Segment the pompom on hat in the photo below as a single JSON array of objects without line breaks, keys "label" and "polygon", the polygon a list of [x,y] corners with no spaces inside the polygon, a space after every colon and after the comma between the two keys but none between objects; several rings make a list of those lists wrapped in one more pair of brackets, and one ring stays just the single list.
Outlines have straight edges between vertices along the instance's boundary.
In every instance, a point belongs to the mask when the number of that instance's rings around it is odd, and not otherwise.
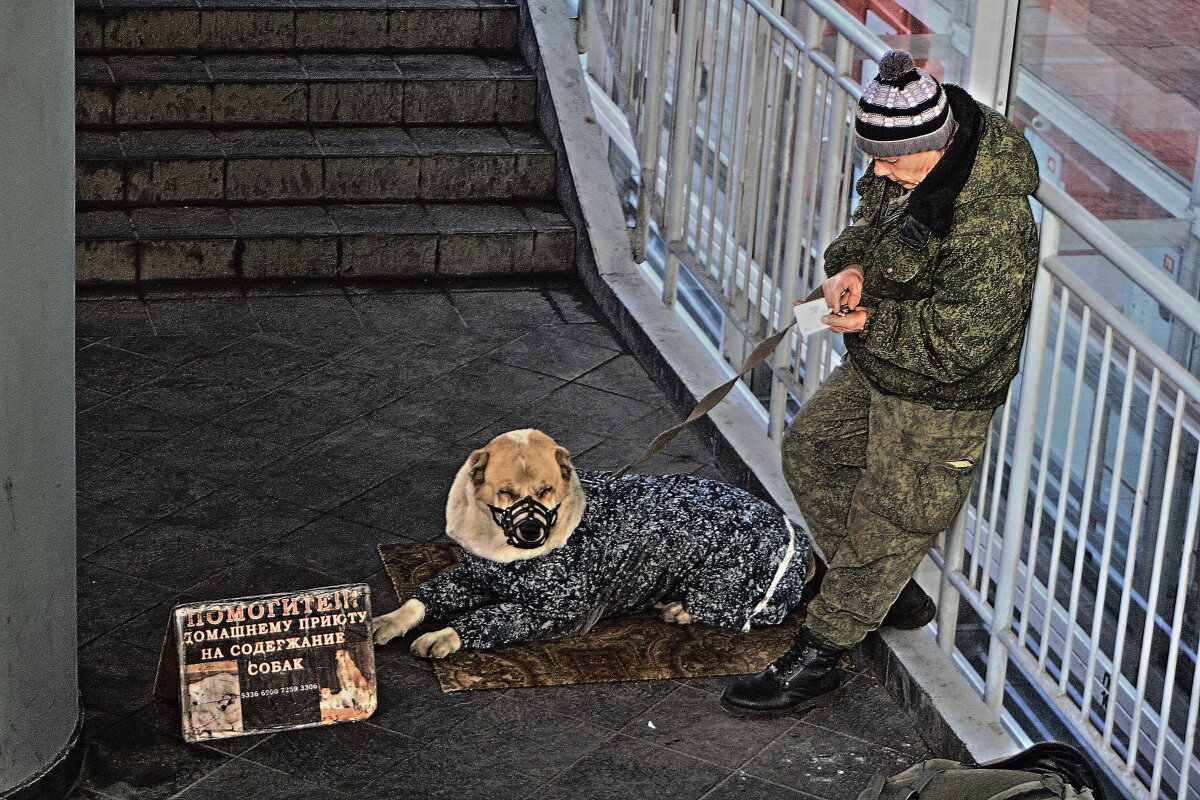
[{"label": "pompom on hat", "polygon": [[950,140],[954,126],[945,92],[939,81],[926,71],[916,67],[910,55],[906,51],[890,50],[879,61],[879,73],[866,89],[859,101],[856,113],[855,138],[859,147],[870,156],[888,158],[944,148]]}]

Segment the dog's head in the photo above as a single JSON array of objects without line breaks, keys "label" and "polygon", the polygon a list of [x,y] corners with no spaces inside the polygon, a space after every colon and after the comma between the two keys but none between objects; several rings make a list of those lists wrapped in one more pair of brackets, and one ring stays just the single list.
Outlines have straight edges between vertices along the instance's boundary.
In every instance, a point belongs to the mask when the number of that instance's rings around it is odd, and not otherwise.
[{"label": "dog's head", "polygon": [[501,563],[536,557],[562,546],[579,523],[585,504],[583,492],[567,451],[544,433],[530,428],[501,434],[481,449],[474,451],[457,473],[448,497],[446,533],[464,548],[481,557]]}]

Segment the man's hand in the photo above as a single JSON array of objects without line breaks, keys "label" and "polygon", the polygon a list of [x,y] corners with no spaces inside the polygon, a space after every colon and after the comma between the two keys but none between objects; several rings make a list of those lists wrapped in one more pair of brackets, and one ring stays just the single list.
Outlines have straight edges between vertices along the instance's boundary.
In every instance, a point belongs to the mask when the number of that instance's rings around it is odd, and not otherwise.
[{"label": "man's hand", "polygon": [[845,306],[855,310],[860,305],[864,277],[862,270],[858,265],[852,265],[842,270],[826,280],[822,286],[825,299],[830,308],[836,312]]},{"label": "man's hand", "polygon": [[868,309],[859,305],[853,311],[843,315],[829,314],[822,317],[821,321],[829,326],[834,333],[848,333],[862,330],[867,321]]}]

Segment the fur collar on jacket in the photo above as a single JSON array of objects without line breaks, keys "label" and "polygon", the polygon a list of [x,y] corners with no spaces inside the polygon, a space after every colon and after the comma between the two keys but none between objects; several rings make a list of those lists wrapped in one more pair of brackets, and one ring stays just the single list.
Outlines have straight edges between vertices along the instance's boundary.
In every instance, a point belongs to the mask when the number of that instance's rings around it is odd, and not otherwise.
[{"label": "fur collar on jacket", "polygon": [[953,139],[943,156],[928,174],[913,190],[908,205],[909,216],[899,238],[907,244],[923,250],[930,234],[940,237],[947,236],[952,226],[954,205],[969,177],[974,166],[983,129],[983,116],[978,105],[965,90],[951,84],[945,84],[944,88],[957,128]]}]

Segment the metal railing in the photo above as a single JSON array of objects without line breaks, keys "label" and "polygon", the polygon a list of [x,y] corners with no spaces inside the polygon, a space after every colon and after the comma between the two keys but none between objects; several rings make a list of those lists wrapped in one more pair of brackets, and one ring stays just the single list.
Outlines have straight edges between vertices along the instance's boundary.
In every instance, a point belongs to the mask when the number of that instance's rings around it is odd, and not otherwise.
[{"label": "metal railing", "polygon": [[[997,719],[1007,713],[1017,677],[1036,688],[1134,798],[1200,797],[1196,734],[1200,697],[1196,545],[1200,496],[1200,384],[1088,280],[1099,265],[1139,287],[1181,330],[1200,335],[1200,306],[1055,185],[1041,185],[1041,263],[1021,374],[997,415],[971,500],[932,556],[942,571],[936,639],[945,652],[968,670],[974,646],[980,692]],[[633,251],[644,260],[649,236],[660,236],[667,253],[661,272],[664,304],[676,303],[681,270],[721,309],[725,352],[733,363],[791,315],[792,303],[823,280],[822,253],[849,219],[854,171],[865,166],[851,145],[852,113],[865,61],[876,61],[889,48],[832,0],[804,0],[790,22],[781,16],[777,0],[585,0],[580,8],[581,53],[595,40],[587,62],[627,118],[640,163]],[[769,436],[778,443],[789,415],[839,362],[839,345],[826,333],[780,345],[769,371],[769,389],[755,386],[766,407]],[[967,619],[985,624],[987,643],[965,643]],[[1070,234],[1070,251],[1059,245]]]}]

